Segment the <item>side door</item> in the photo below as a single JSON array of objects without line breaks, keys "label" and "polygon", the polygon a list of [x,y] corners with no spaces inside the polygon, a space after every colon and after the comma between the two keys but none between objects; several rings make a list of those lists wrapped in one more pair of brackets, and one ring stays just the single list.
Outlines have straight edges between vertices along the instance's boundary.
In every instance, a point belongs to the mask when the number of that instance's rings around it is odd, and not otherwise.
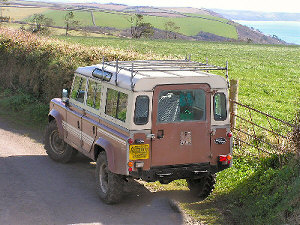
[{"label": "side door", "polygon": [[97,135],[97,124],[99,120],[98,116],[101,104],[101,83],[97,82],[93,80],[89,79],[88,82],[87,90],[86,107],[88,111],[86,112],[82,118],[82,147],[85,151],[90,152],[93,144]]},{"label": "side door", "polygon": [[154,166],[188,164],[206,162],[210,162],[210,92],[209,94],[210,88],[208,84],[190,84],[186,85],[169,85],[157,86],[154,90],[152,120],[152,133],[155,134],[155,139],[152,140],[152,152],[151,165]]},{"label": "side door", "polygon": [[70,102],[66,115],[66,121],[63,121],[63,125],[65,132],[65,137],[69,143],[80,148],[82,147],[81,135],[82,117],[84,112],[83,107],[84,109],[84,104],[86,92],[87,79],[84,77],[79,75],[75,75],[72,88],[70,95]]}]

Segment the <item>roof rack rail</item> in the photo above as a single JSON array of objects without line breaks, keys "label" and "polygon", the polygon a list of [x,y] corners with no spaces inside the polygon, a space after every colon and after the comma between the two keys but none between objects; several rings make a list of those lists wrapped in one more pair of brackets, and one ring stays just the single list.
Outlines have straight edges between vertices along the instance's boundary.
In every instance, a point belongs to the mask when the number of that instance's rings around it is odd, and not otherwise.
[{"label": "roof rack rail", "polygon": [[118,85],[118,73],[122,70],[126,70],[131,72],[132,91],[134,87],[133,79],[136,74],[140,72],[146,71],[157,72],[162,72],[185,71],[208,71],[206,72],[217,70],[225,70],[225,76],[229,87],[228,74],[228,61],[226,61],[226,66],[224,67],[217,66],[208,64],[208,60],[206,58],[206,63],[195,62],[190,60],[190,57],[183,60],[146,60],[124,61],[117,61],[119,60],[109,62],[105,62],[104,56],[102,62],[103,63],[102,67],[104,71],[105,66],[111,66],[116,68],[115,84]]}]

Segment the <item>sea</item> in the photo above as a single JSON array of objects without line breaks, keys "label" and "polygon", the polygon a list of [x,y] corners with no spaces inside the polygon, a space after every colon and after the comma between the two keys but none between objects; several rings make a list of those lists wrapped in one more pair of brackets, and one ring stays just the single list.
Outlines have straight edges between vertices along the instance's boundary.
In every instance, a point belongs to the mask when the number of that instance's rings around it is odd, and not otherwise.
[{"label": "sea", "polygon": [[252,27],[259,30],[263,33],[269,35],[275,35],[286,42],[289,43],[300,45],[300,21],[251,21],[237,20],[235,21],[241,24],[250,27]]}]

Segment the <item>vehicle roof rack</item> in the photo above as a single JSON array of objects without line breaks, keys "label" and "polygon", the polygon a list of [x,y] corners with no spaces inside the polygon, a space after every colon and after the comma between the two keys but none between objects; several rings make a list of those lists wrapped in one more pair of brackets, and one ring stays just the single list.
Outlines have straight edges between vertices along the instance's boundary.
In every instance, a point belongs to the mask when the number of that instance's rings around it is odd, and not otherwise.
[{"label": "vehicle roof rack", "polygon": [[[102,65],[103,63],[102,69],[104,70],[106,66],[116,67],[115,85],[118,85],[118,73],[122,70],[126,70],[131,72],[131,82],[137,73],[145,71],[154,72],[163,72],[186,71],[195,71],[193,72],[201,71],[205,71],[207,72],[217,70],[226,70],[225,75],[228,86],[229,86],[228,75],[228,61],[226,61],[226,66],[222,67],[208,64],[208,60],[206,58],[206,63],[202,63],[193,61],[191,61],[191,55],[188,60],[187,56],[184,60],[146,60],[124,61],[120,61],[118,60],[109,62],[105,62],[104,58],[103,56]],[[133,81],[132,84],[132,90],[133,88]]]},{"label": "vehicle roof rack", "polygon": [[227,67],[221,67],[213,65],[210,65],[206,63],[201,63],[192,61],[184,60],[147,60],[125,61],[120,61],[116,61],[108,62],[104,62],[105,65],[110,66],[117,67],[120,69],[137,72],[144,71],[162,72],[167,71],[200,71],[221,70],[227,70]]}]

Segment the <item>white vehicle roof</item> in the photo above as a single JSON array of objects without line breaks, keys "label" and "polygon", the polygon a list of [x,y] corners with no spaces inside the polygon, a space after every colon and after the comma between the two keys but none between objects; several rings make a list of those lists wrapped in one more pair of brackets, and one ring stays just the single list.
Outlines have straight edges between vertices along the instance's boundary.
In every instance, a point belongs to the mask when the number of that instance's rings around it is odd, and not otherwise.
[{"label": "white vehicle roof", "polygon": [[225,78],[224,77],[206,72],[206,71],[217,70],[227,70],[227,67],[220,67],[184,60],[158,60],[154,61],[129,61],[111,62],[78,68],[75,72],[92,78],[95,69],[100,69],[112,73],[112,77],[107,83],[113,84],[125,89],[144,92],[153,91],[154,87],[158,85],[175,84],[182,84],[205,83],[209,84],[212,89],[226,89],[228,86]]}]

